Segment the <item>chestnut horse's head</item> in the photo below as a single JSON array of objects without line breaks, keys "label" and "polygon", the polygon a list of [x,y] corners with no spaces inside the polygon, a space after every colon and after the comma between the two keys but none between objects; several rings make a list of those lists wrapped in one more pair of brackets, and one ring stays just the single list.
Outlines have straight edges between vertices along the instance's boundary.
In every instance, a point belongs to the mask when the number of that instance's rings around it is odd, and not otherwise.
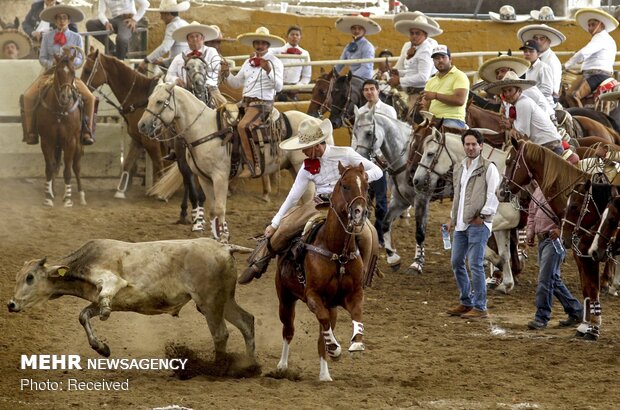
[{"label": "chestnut horse's head", "polygon": [[500,187],[500,200],[506,200],[517,194],[521,190],[532,181],[533,177],[532,173],[524,157],[526,146],[526,141],[518,141],[512,137],[511,141],[512,145],[506,158],[506,166],[503,180]]},{"label": "chestnut horse's head", "polygon": [[69,107],[77,99],[77,91],[75,87],[75,75],[74,60],[75,56],[66,53],[60,56],[56,55],[54,57],[55,61],[54,72],[54,87],[58,103],[62,107]]},{"label": "chestnut horse's head", "polygon": [[306,114],[319,118],[321,118],[324,113],[330,111],[331,107],[331,92],[337,76],[333,70],[325,74],[321,68],[321,75],[317,79],[311,93],[311,101]]},{"label": "chestnut horse's head", "polygon": [[91,46],[91,51],[88,55],[82,69],[81,79],[89,89],[94,90],[107,82],[107,74],[102,62],[102,56],[100,56],[99,51],[94,49]]},{"label": "chestnut horse's head", "polygon": [[619,248],[618,237],[620,229],[620,196],[615,196],[608,204],[603,213],[598,229],[588,252],[594,260],[599,261],[607,256],[613,259]]},{"label": "chestnut horse's head", "polygon": [[344,230],[348,233],[354,233],[356,234],[361,232],[368,216],[367,201],[368,185],[368,177],[362,164],[346,167],[339,163],[339,171],[341,176],[334,188],[331,198],[331,207],[336,214]]}]

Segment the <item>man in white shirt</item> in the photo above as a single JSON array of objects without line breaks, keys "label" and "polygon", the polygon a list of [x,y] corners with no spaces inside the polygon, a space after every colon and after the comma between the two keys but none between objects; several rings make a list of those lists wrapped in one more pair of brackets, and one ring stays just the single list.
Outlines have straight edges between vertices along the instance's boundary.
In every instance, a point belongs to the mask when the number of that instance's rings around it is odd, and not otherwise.
[{"label": "man in white shirt", "polygon": [[[121,60],[125,59],[129,46],[129,42],[133,33],[136,29],[137,23],[143,18],[147,8],[151,4],[146,0],[99,0],[98,13],[98,18],[89,20],[86,23],[87,32],[108,30],[117,34],[116,40],[116,44],[112,43],[108,38],[109,49],[106,50],[106,54],[112,54]],[[107,35],[99,35],[94,37],[105,45]],[[106,17],[106,11],[109,11],[111,18]]]},{"label": "man in white shirt", "polygon": [[523,44],[529,40],[533,40],[537,43],[539,50],[538,58],[551,67],[552,75],[553,93],[554,103],[558,100],[560,91],[562,75],[562,65],[559,59],[551,47],[559,46],[567,39],[561,32],[544,24],[537,24],[535,25],[529,25],[522,28],[518,31],[517,36]]},{"label": "man in white shirt", "polygon": [[280,47],[286,43],[282,38],[269,34],[269,29],[260,26],[254,33],[244,33],[237,38],[241,44],[252,46],[255,50],[250,57],[243,64],[236,76],[230,76],[229,67],[226,61],[222,61],[222,70],[223,76],[228,85],[234,88],[243,88],[243,94],[242,106],[245,110],[244,116],[240,120],[237,126],[245,162],[244,167],[237,177],[257,177],[263,174],[260,164],[260,153],[254,143],[252,134],[269,116],[273,107],[275,94],[281,90],[283,85],[283,66],[281,61],[269,52],[269,47]]},{"label": "man in white shirt", "polygon": [[[188,10],[190,6],[189,1],[183,1],[177,4],[177,0],[162,0],[158,9],[148,9],[148,11],[156,11],[160,13],[160,18],[166,26],[162,43],[154,50],[140,63],[138,67],[141,71],[145,71],[147,64],[156,64],[168,67],[174,57],[183,52],[188,51],[188,46],[186,41],[177,41],[173,38],[173,34],[176,29],[186,26],[188,22],[179,17],[179,12],[183,12]],[[163,58],[167,55],[167,58]]]},{"label": "man in white shirt", "polygon": [[[302,35],[302,29],[298,26],[290,26],[287,32],[287,43],[283,46],[270,48],[270,52],[275,55],[282,54],[299,55],[299,58],[290,58],[282,59],[283,63],[292,63],[307,62],[311,61],[310,56],[308,51],[299,46]],[[310,83],[312,72],[311,66],[308,65],[304,66],[284,67],[284,77],[283,81],[284,85],[305,85]],[[277,101],[298,101],[298,91],[290,90],[292,91],[283,91],[276,96]]]},{"label": "man in white shirt", "polygon": [[[304,162],[304,168],[300,170],[288,195],[264,233],[266,239],[259,242],[255,251],[248,261],[249,265],[239,277],[238,283],[246,284],[261,276],[267,269],[270,259],[280,252],[284,251],[295,237],[300,234],[306,223],[310,218],[320,213],[315,206],[319,204],[324,204],[328,199],[340,177],[339,164],[346,166],[355,166],[362,164],[367,173],[369,182],[375,181],[382,177],[383,171],[375,164],[364,158],[349,147],[327,145],[325,142],[333,133],[332,123],[328,119],[321,121],[313,118],[302,121],[297,135],[282,142],[279,147],[284,150],[301,150],[308,157]],[[368,221],[357,239],[366,272],[374,268],[372,257],[377,255],[376,237],[372,226]],[[316,198],[302,205],[297,204],[311,181],[316,186]]]},{"label": "man in white shirt", "polygon": [[609,33],[618,27],[618,20],[602,10],[585,8],[577,11],[575,18],[578,24],[593,36],[588,44],[572,56],[564,65],[564,69],[569,69],[577,64],[582,63],[581,69],[584,79],[579,79],[574,82],[568,92],[568,97],[572,98],[571,105],[582,107],[581,99],[587,96],[593,91],[604,81],[613,75],[617,47],[615,42]]},{"label": "man in white shirt", "polygon": [[[384,246],[383,229],[383,224],[388,210],[387,199],[387,181],[384,173],[381,178],[369,183],[369,195],[370,199],[375,199],[375,221],[374,226],[377,232],[379,242],[380,246]],[[393,107],[382,102],[379,97],[379,85],[377,81],[373,79],[367,79],[363,84],[363,94],[367,103],[360,108],[356,116],[370,111],[374,114],[382,114],[397,121],[397,114]],[[380,149],[378,147],[370,159],[381,166],[386,164]],[[351,147],[355,150],[357,147],[357,139],[355,133],[352,137]]]},{"label": "man in white shirt", "polygon": [[531,64],[525,74],[525,79],[535,81],[537,87],[542,93],[552,107],[554,105],[553,96],[553,76],[551,67],[539,59],[539,50],[537,42],[533,40],[527,40],[520,49],[523,51],[524,57]]},{"label": "man in white shirt", "polygon": [[501,93],[505,101],[513,105],[510,109],[509,116],[512,121],[512,128],[511,132],[512,136],[516,137],[520,134],[527,136],[530,141],[547,148],[559,155],[562,155],[563,151],[561,143],[561,137],[552,121],[547,113],[542,110],[532,99],[522,94],[523,90],[535,86],[535,82],[531,80],[523,80],[518,78],[514,72],[508,72],[502,80],[492,83],[487,89],[490,93],[497,94]]},{"label": "man in white shirt", "polygon": [[432,37],[444,33],[435,21],[418,12],[414,12],[415,18],[395,21],[395,27],[397,31],[409,37],[409,41],[403,45],[399,59],[395,65],[388,83],[393,87],[399,87],[409,95],[408,101],[409,113],[413,112],[416,103],[428,80],[436,71],[431,55],[433,50],[438,44]]}]

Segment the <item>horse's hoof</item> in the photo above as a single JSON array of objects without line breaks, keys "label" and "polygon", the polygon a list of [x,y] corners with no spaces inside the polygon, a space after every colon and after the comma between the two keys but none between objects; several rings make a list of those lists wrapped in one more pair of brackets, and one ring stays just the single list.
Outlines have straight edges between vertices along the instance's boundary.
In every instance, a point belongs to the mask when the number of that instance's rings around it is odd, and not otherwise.
[{"label": "horse's hoof", "polygon": [[588,332],[583,335],[582,339],[588,341],[597,341],[599,337],[598,335],[591,333]]},{"label": "horse's hoof", "polygon": [[400,264],[401,257],[397,254],[395,253],[391,253],[393,254],[391,255],[388,254],[387,258],[387,262],[389,266],[397,265],[401,265]]},{"label": "horse's hoof", "polygon": [[355,343],[351,343],[351,344],[348,350],[349,350],[350,353],[361,352],[365,350],[365,346],[363,342],[353,342]]},{"label": "horse's hoof", "polygon": [[268,204],[271,203],[271,200],[268,194],[266,194],[261,198],[263,202],[268,203]]},{"label": "horse's hoof", "polygon": [[508,285],[504,283],[503,283],[498,286],[495,289],[496,292],[502,292],[500,293],[507,294],[511,292],[514,287],[514,284]]},{"label": "horse's hoof", "polygon": [[114,193],[114,198],[119,199],[126,199],[125,193],[121,191],[116,191],[115,195]]},{"label": "horse's hoof", "polygon": [[288,369],[288,364],[281,361],[280,361],[277,366],[277,370],[282,371],[284,371]]},{"label": "horse's hoof", "polygon": [[200,232],[204,231],[204,221],[202,221],[194,223],[191,230],[194,232],[200,231]]},{"label": "horse's hoof", "polygon": [[73,207],[73,201],[70,199],[65,199],[63,203],[64,203],[64,207],[68,208]]},{"label": "horse's hoof", "polygon": [[395,273],[399,271],[401,266],[401,264],[400,263],[396,263],[398,264],[390,265],[391,272]]},{"label": "horse's hoof", "polygon": [[80,199],[80,205],[84,206],[88,204],[87,203],[85,197],[85,193],[84,191],[80,191],[79,193]]},{"label": "horse's hoof", "polygon": [[322,382],[333,382],[333,380],[330,375],[325,375],[327,376],[320,376],[319,380]]},{"label": "horse's hoof", "polygon": [[109,346],[105,343],[102,342],[100,347],[96,349],[95,349],[99,354],[105,357],[109,357],[111,353]]},{"label": "horse's hoof", "polygon": [[48,207],[52,207],[54,206],[54,202],[50,199],[45,199],[43,203],[43,205]]},{"label": "horse's hoof", "polygon": [[168,203],[166,202],[168,202],[168,198],[166,198],[162,196],[159,196],[159,195],[155,198],[158,200],[162,202]]},{"label": "horse's hoof", "polygon": [[332,359],[336,360],[340,358],[342,350],[340,345],[337,345],[335,349],[331,350],[330,348],[329,350],[329,346],[333,346],[334,345],[330,345],[326,348],[326,352]]},{"label": "horse's hoof", "polygon": [[419,267],[417,267],[411,266],[407,268],[404,273],[407,275],[421,275],[422,273],[422,269]]}]

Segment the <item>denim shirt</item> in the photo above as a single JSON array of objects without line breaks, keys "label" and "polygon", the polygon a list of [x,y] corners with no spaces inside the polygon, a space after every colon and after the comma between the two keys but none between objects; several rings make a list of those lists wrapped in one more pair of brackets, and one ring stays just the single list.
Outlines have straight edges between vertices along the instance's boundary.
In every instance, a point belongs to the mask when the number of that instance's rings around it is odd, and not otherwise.
[{"label": "denim shirt", "polygon": [[[374,58],[375,52],[374,46],[364,37],[359,38],[359,39],[348,44],[343,51],[339,59],[344,60],[357,59]],[[362,78],[366,80],[373,77],[373,62],[368,63],[354,64],[349,65],[350,72],[354,75]],[[344,67],[343,63],[335,66],[336,73],[340,73]]]},{"label": "denim shirt", "polygon": [[[46,69],[50,68],[55,64],[54,55],[62,55],[62,47],[75,46],[80,47],[83,51],[83,40],[80,35],[67,29],[64,32],[67,40],[64,46],[57,44],[55,44],[54,39],[55,34],[59,32],[57,28],[44,35],[41,45],[39,60],[40,64]],[[74,61],[74,66],[80,66],[82,62],[81,54],[78,54]]]}]

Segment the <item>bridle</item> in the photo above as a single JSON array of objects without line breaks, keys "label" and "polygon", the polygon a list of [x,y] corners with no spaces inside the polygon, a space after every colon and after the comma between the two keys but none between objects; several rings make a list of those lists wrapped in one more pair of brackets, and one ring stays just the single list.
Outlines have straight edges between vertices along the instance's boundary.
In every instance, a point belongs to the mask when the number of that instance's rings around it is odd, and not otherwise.
[{"label": "bridle", "polygon": [[[433,156],[430,165],[425,165],[420,161],[417,165],[427,170],[424,181],[424,186],[427,187],[427,191],[422,190],[416,186],[416,190],[430,195],[430,182],[431,174],[435,174],[440,180],[444,180],[445,183],[451,183],[455,165],[457,162],[446,145],[445,136],[433,126],[432,131],[433,135],[431,141],[433,141],[439,145],[439,149]],[[438,163],[443,151],[445,151],[450,160],[450,165],[448,170],[445,174],[441,174],[434,169]],[[419,156],[423,157],[422,152]]]},{"label": "bridle", "polygon": [[[146,107],[145,111],[152,115],[159,123],[162,126],[166,129],[170,129],[173,127],[175,120],[180,117],[177,112],[177,108],[175,92],[175,87],[170,88],[166,87],[165,89],[168,94],[168,98],[163,102],[161,110],[157,113]],[[206,103],[203,108],[196,116],[193,121],[188,124],[183,130],[170,137],[164,139],[159,137],[160,134],[155,133],[156,128],[152,126],[148,137],[160,141],[167,141],[172,140],[180,136],[183,138],[184,133],[188,131],[199,119],[207,108]],[[172,110],[174,114],[172,120],[167,123],[161,115],[168,109]],[[184,141],[187,146],[187,142],[184,139]]]},{"label": "bridle", "polygon": [[87,60],[93,62],[93,67],[85,84],[92,92],[96,91],[103,96],[107,103],[114,107],[123,115],[129,112],[134,112],[136,108],[133,104],[126,108],[125,105],[132,93],[136,83],[138,76],[136,72],[132,70],[133,76],[131,84],[129,89],[122,102],[118,105],[107,95],[100,90],[92,85],[92,82],[98,69],[100,69],[104,76],[104,80],[101,84],[110,84],[107,71],[100,59],[101,54],[98,54],[96,58],[87,57]]},{"label": "bridle", "polygon": [[[366,197],[359,195],[348,201],[346,199],[342,190],[342,180],[346,174],[351,168],[347,168],[343,173],[338,184],[339,188],[338,191],[345,205],[343,209],[339,210],[334,206],[333,199],[333,194],[330,198],[330,208],[333,209],[344,231],[349,235],[355,235],[354,229],[361,227],[364,225],[368,215],[367,205],[367,201]],[[354,206],[357,201],[362,201],[364,210],[360,223],[355,223],[354,218]],[[340,212],[346,213],[347,217],[346,223],[341,219]]]},{"label": "bridle", "polygon": [[319,105],[318,112],[318,116],[321,117],[324,112],[330,112],[331,108],[332,98],[331,94],[335,83],[336,79],[335,75],[331,75],[333,76],[328,80],[321,77],[317,79],[316,83],[323,82],[328,83],[328,86],[325,99],[321,102],[314,99],[310,99],[311,103],[315,103],[315,104]]},{"label": "bridle", "polygon": [[[333,100],[331,103],[332,110],[330,116],[330,120],[334,108],[340,110],[340,114],[339,117],[343,124],[349,127],[353,126],[350,120],[352,117],[352,115],[348,114],[351,109],[351,105],[353,101],[352,96],[358,93],[354,94],[352,83],[358,77],[352,76],[348,83],[345,83],[347,88],[346,97],[343,107],[338,106],[333,104]],[[333,92],[329,94],[331,95]]]}]

